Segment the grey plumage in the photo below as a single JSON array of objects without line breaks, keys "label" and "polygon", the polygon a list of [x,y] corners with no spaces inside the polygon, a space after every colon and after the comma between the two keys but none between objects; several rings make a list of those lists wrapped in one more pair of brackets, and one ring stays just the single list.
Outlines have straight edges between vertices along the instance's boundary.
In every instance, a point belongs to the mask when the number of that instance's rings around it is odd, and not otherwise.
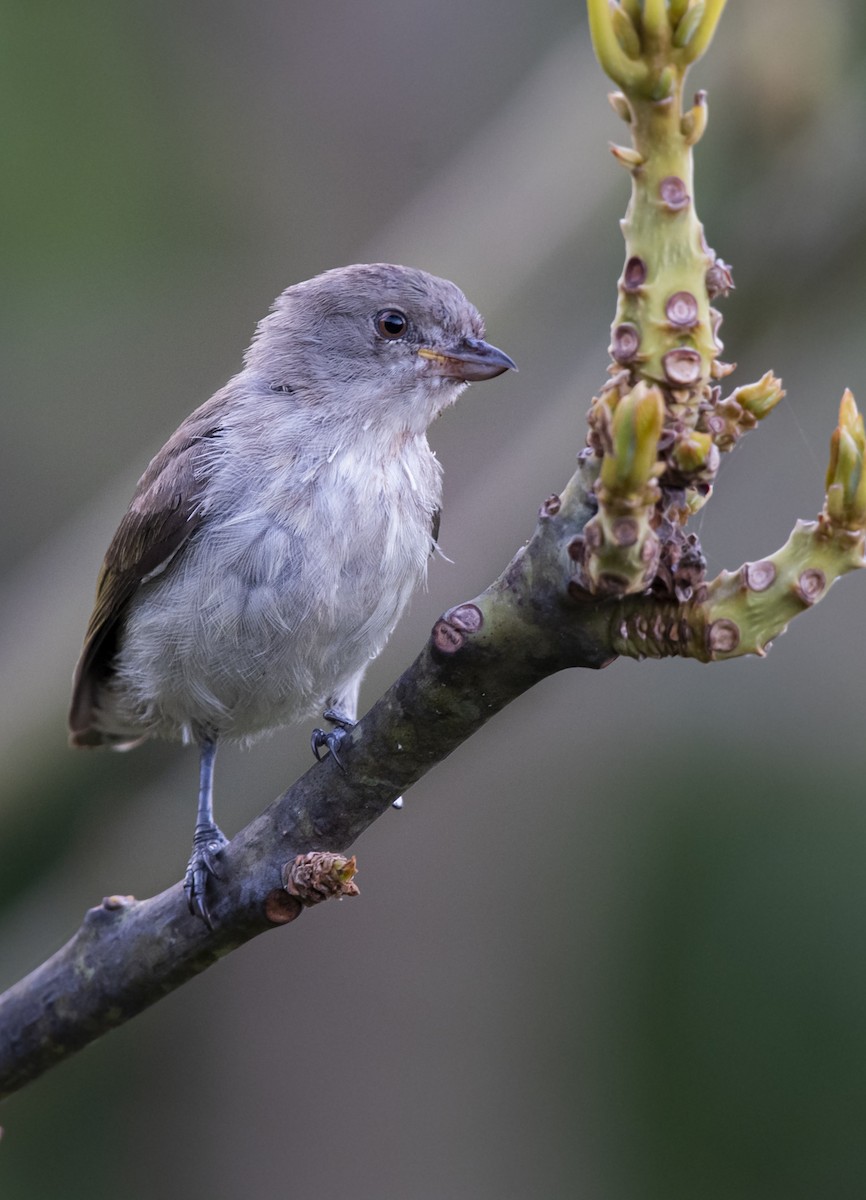
[{"label": "grey plumage", "polygon": [[285,290],[258,327],[241,372],[185,421],[148,466],[107,553],[77,674],[69,721],[74,745],[129,744],[151,735],[212,743],[224,738],[246,740],[329,705],[353,720],[364,667],[381,651],[412,592],[425,577],[433,523],[441,501],[441,469],[426,440],[426,428],[472,379],[491,378],[514,363],[483,340],[482,318],[454,284],[412,269],[377,263],[337,269]]}]

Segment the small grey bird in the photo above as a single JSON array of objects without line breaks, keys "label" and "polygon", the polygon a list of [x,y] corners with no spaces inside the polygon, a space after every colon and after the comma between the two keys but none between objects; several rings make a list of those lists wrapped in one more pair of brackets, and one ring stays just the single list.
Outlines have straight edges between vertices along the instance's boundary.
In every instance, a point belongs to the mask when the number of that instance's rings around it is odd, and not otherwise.
[{"label": "small grey bird", "polygon": [[509,357],[483,340],[483,319],[454,284],[416,269],[376,263],[335,269],[284,290],[257,329],[240,373],[187,418],[150,463],[107,551],[97,585],[96,601],[76,673],[69,721],[72,746],[131,747],[152,736],[193,742],[200,748],[200,789],[193,848],[184,882],[190,909],[210,924],[207,891],[225,837],[213,820],[212,787],[216,747],[223,738],[249,742],[265,732],[320,711],[335,728],[313,733],[314,751],[336,748],[356,717],[359,688],[366,666],[382,650],[415,587],[423,580],[438,528],[442,470],[426,439],[427,426],[473,381],[494,378],[515,365]]}]

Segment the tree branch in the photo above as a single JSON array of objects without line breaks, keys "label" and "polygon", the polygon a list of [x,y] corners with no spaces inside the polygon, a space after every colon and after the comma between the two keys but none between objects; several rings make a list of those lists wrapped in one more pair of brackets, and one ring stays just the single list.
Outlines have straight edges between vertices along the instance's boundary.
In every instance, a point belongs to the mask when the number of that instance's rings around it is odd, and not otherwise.
[{"label": "tree branch", "polygon": [[317,764],[228,843],[220,857],[221,882],[212,906],[213,932],[189,913],[181,883],[148,900],[114,896],[89,911],[74,937],[52,957],[0,997],[0,1097],[9,1094],[110,1029],[126,1021],[252,937],[298,916],[303,902],[286,887],[290,866],[297,855],[346,849],[399,796],[507,704],[547,675],[569,666],[601,667],[611,661],[610,605],[568,591],[572,565],[567,550],[595,508],[591,496],[596,464],[584,461],[561,498],[553,497],[544,504],[535,534],[494,583],[472,602],[452,608],[437,622],[422,653],[366,715],[341,745],[342,771],[330,757]]}]

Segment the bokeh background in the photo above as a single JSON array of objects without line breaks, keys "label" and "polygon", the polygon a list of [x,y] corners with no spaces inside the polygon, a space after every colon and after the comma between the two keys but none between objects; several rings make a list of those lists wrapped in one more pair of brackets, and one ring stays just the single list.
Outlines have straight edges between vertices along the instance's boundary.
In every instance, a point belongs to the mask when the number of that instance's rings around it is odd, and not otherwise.
[{"label": "bokeh background", "polygon": [[[601,673],[563,673],[517,702],[420,783],[358,843],[362,899],[328,906],[244,948],[142,1016],[12,1098],[1,1110],[0,1193],[4,1200],[186,1200],[347,1192],[357,1200],[862,1198],[866,1187],[866,799],[863,793],[866,579],[847,578],[761,662],[616,664]],[[195,755],[161,744],[121,757],[66,750],[64,710],[99,560],[139,473],[180,419],[234,373],[254,325],[283,286],[334,265],[377,258],[413,264],[456,279],[487,316],[489,336],[519,361],[520,373],[474,389],[432,431],[447,477],[441,560],[364,687],[367,705],[413,657],[440,611],[485,587],[532,529],[538,504],[570,476],[590,397],[604,376],[629,181],[605,147],[624,132],[604,99],[609,86],[591,57],[581,0],[376,0],[153,0],[149,3],[11,1],[0,16],[0,107],[2,268],[0,494],[0,985],[10,984],[70,936],[86,908],[110,892],[153,894],[182,874],[194,817]],[[713,571],[768,554],[820,506],[827,445],[844,385],[866,399],[866,11],[858,0],[732,0],[711,53],[690,82],[710,88],[710,128],[698,151],[698,205],[711,243],[736,269],[722,333],[741,384],[772,368],[785,377],[788,399],[730,458],[699,530]],[[308,729],[296,729],[220,759],[217,815],[231,834],[309,765]]]}]

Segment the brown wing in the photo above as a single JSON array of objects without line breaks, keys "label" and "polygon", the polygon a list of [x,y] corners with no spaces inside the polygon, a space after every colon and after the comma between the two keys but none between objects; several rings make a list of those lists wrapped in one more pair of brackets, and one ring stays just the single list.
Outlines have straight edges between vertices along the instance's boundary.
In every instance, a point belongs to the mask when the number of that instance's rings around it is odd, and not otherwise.
[{"label": "brown wing", "polygon": [[199,499],[205,482],[204,446],[220,431],[220,416],[223,410],[220,393],[187,418],[152,461],[139,482],[129,508],[112,539],[98,577],[95,604],[74,678],[72,699],[69,717],[70,743],[75,746],[99,745],[108,739],[93,727],[94,709],[101,686],[109,674],[126,605],[143,579],[167,564],[184,545],[201,522]]}]

